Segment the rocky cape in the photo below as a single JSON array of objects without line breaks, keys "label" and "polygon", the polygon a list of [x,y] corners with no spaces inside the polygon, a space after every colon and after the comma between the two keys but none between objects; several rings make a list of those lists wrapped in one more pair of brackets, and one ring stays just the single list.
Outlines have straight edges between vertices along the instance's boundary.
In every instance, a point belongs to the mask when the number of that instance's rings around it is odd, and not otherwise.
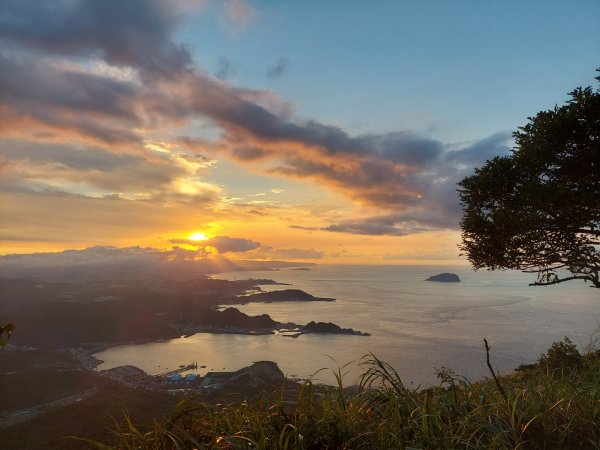
[{"label": "rocky cape", "polygon": [[214,333],[269,334],[287,330],[284,336],[307,333],[349,334],[364,335],[362,332],[340,327],[304,328],[305,324],[279,323],[266,314],[249,316],[234,308],[222,308],[239,304],[241,300],[266,302],[285,301],[334,301],[313,296],[297,289],[288,289],[272,292],[261,292],[260,286],[282,284],[268,279],[227,280],[199,277],[181,281],[157,279],[132,280],[57,282],[0,277],[0,291],[4,292],[0,306],[0,317],[10,317],[11,322],[18,324],[18,330],[11,338],[11,344],[48,350],[82,348],[89,354],[117,345],[162,341],[200,332]]},{"label": "rocky cape", "polygon": [[255,293],[247,295],[243,295],[236,297],[240,304],[244,304],[252,302],[263,302],[267,303],[274,302],[297,301],[321,301],[332,302],[336,300],[333,298],[316,297],[301,290],[297,289],[284,289],[282,290]]},{"label": "rocky cape", "polygon": [[279,334],[283,336],[294,337],[309,333],[324,334],[338,334],[364,336],[369,336],[371,334],[347,328],[343,328],[331,322],[316,322],[312,321],[305,325],[290,323],[283,323],[275,321],[267,314],[252,316],[246,314],[233,307],[229,307],[221,311],[213,311],[202,320],[194,324],[172,324],[178,331],[186,335],[190,335],[199,332],[238,334]]}]

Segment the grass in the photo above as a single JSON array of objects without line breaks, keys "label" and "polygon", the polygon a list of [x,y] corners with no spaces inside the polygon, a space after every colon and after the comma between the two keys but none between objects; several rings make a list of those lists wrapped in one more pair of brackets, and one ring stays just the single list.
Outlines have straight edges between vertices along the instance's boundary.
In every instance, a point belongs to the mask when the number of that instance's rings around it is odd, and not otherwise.
[{"label": "grass", "polygon": [[344,388],[342,367],[335,371],[338,387],[315,386],[308,380],[291,397],[283,392],[267,394],[252,402],[207,404],[196,398],[187,398],[176,407],[169,420],[155,423],[152,429],[141,432],[130,419],[123,425],[115,425],[115,440],[113,444],[96,443],[97,447],[110,449],[415,449],[600,449],[600,351],[592,351],[582,356],[570,341],[566,339],[553,345],[536,364],[520,367],[513,375],[499,376],[492,371],[490,378],[472,382],[445,368],[438,370],[439,386],[418,391],[406,387],[396,371],[388,364],[369,354],[363,359],[364,372],[359,388],[353,391]]}]

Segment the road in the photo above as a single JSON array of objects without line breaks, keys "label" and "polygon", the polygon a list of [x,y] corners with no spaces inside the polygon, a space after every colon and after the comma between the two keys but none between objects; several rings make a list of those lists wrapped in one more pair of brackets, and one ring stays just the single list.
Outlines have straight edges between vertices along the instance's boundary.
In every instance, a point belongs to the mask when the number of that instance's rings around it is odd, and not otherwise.
[{"label": "road", "polygon": [[60,399],[50,402],[36,405],[26,408],[14,411],[7,415],[0,418],[0,428],[12,426],[29,420],[41,413],[58,406],[63,406],[71,404],[93,396],[100,391],[96,386],[88,389],[71,396]]}]

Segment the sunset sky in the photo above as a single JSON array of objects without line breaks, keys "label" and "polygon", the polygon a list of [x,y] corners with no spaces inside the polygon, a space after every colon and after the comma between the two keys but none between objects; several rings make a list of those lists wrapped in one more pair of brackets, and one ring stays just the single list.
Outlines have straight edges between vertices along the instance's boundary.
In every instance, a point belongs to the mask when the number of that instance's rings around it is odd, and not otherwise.
[{"label": "sunset sky", "polygon": [[233,258],[326,262],[395,264],[431,262],[461,263],[458,253],[460,209],[456,196],[456,182],[491,157],[509,152],[512,132],[536,112],[564,103],[573,87],[592,84],[600,54],[600,4],[597,0],[553,1],[294,1],[80,0],[44,1],[0,1],[0,254],[57,251],[101,245],[186,249],[187,258],[214,252]]}]

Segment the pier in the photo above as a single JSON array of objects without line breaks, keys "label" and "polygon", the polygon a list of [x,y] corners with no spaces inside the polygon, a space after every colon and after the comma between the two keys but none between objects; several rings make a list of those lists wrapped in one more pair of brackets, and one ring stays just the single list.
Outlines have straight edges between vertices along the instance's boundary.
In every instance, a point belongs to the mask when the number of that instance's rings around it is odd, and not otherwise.
[{"label": "pier", "polygon": [[179,367],[179,368],[161,373],[156,375],[158,377],[168,377],[176,373],[180,373],[189,370],[197,370],[198,366],[197,362],[192,362],[191,364],[184,366]]}]

